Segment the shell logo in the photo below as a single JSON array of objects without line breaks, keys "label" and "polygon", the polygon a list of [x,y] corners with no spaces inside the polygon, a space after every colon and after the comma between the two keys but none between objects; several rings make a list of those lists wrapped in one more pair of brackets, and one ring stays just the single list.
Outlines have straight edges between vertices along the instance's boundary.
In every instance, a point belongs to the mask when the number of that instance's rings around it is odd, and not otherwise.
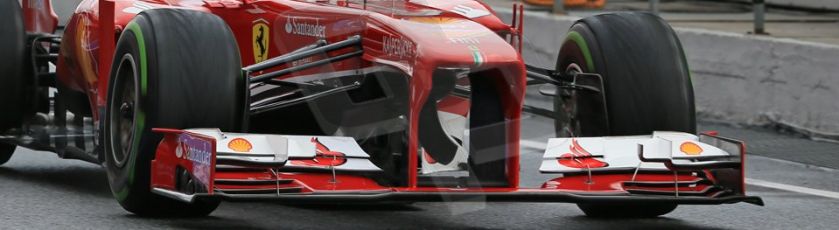
[{"label": "shell logo", "polygon": [[703,152],[703,150],[700,146],[695,143],[691,142],[685,142],[680,145],[680,151],[688,155],[694,156],[699,155]]},{"label": "shell logo", "polygon": [[252,145],[248,140],[241,138],[235,138],[228,143],[228,148],[235,151],[240,152],[249,152],[251,151],[253,146]]}]

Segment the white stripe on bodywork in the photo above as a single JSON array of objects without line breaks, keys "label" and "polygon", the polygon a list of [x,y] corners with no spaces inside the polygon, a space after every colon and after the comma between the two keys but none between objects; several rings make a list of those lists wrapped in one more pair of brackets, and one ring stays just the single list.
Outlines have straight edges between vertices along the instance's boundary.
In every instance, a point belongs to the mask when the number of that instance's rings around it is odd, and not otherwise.
[{"label": "white stripe on bodywork", "polygon": [[459,14],[463,16],[471,19],[474,18],[485,16],[490,14],[487,10],[478,9],[463,5],[458,5],[458,6],[453,7],[452,12]]}]

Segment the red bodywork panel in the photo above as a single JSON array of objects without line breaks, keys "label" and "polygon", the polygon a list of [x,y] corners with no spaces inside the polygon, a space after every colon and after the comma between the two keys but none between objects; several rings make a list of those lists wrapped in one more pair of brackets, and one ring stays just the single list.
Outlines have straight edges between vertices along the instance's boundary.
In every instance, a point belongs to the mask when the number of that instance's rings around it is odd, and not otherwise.
[{"label": "red bodywork panel", "polygon": [[[140,0],[133,1],[87,0],[82,2],[68,23],[63,44],[59,67],[61,81],[72,88],[86,92],[92,96],[94,107],[103,107],[107,93],[99,91],[106,89],[107,77],[102,65],[110,67],[110,63],[99,56],[111,56],[113,52],[103,52],[105,43],[115,42],[123,28],[142,10],[158,8],[184,8],[216,14],[228,23],[239,43],[243,67],[255,63],[253,40],[255,24],[265,23],[270,29],[267,58],[281,55],[313,43],[323,37],[329,42],[340,41],[352,35],[363,35],[365,51],[364,63],[355,63],[351,60],[337,63],[328,70],[343,70],[382,64],[394,66],[413,76],[427,75],[431,66],[468,66],[475,63],[469,45],[454,43],[440,43],[440,34],[429,34],[427,30],[438,30],[442,26],[455,23],[470,30],[453,36],[472,36],[481,29],[494,33],[510,34],[514,30],[492,15],[475,18],[473,23],[470,19],[450,11],[454,6],[465,5],[491,12],[481,4],[470,0],[432,2],[441,9],[400,1],[370,1],[366,6],[340,1],[338,5],[287,0],[243,1],[228,0],[220,1],[181,0],[170,1]],[[485,65],[474,70],[497,68],[510,69],[512,77],[523,79],[524,70],[521,59],[515,49],[498,36],[482,36],[477,46],[486,55]],[[301,31],[285,32],[290,21],[294,23],[316,24]],[[288,77],[303,75],[325,71],[321,69],[313,69],[296,73]],[[397,49],[383,49],[386,40],[391,44],[402,45]],[[426,25],[427,31],[418,30],[420,24]],[[113,28],[108,28],[111,21],[102,18],[113,18]],[[393,15],[393,9],[399,10],[403,15]],[[427,14],[434,12],[435,16],[410,16]],[[314,32],[306,29],[321,29]]]},{"label": "red bodywork panel", "polygon": [[58,18],[52,7],[52,4],[50,0],[26,0],[22,1],[21,0],[24,17],[26,31],[30,33],[41,33],[50,34],[55,32],[58,26]]},{"label": "red bodywork panel", "polygon": [[[206,136],[181,130],[154,129],[165,136],[159,145],[152,165],[151,188],[172,191],[179,189],[179,169],[187,171],[204,191],[194,193],[198,195],[229,195],[249,191],[269,190],[277,191],[276,197],[303,198],[361,198],[422,200],[437,195],[463,196],[481,195],[498,200],[587,202],[621,199],[636,201],[647,200],[686,203],[726,203],[743,201],[760,202],[737,192],[737,196],[716,199],[720,191],[715,191],[713,175],[650,173],[646,172],[585,175],[565,175],[547,182],[540,188],[519,188],[519,154],[520,122],[526,83],[525,65],[520,54],[522,16],[518,13],[515,27],[505,24],[484,4],[472,0],[360,1],[225,0],[144,0],[140,1],[84,0],[66,27],[57,69],[59,79],[65,86],[88,94],[95,121],[106,104],[109,74],[115,43],[123,29],[140,11],[158,8],[183,8],[212,13],[226,21],[238,42],[243,67],[294,51],[323,39],[330,43],[341,41],[358,34],[362,39],[363,56],[358,59],[347,59],[328,66],[301,71],[282,77],[289,78],[327,72],[384,66],[398,70],[409,76],[408,95],[407,186],[387,187],[365,175],[301,172],[278,172],[271,169],[243,170],[217,169],[216,164],[216,143]],[[483,188],[428,187],[418,186],[418,129],[420,112],[431,94],[433,72],[439,68],[464,68],[474,72],[490,70],[493,84],[502,104],[506,142],[506,186]],[[461,115],[466,114],[462,101],[448,99],[441,102],[441,110]],[[673,192],[698,195],[692,198],[636,197],[636,193]],[[314,61],[318,56],[276,68],[290,67]],[[268,43],[259,44],[257,36],[268,39]],[[667,182],[676,187],[661,187]],[[325,153],[331,151],[324,147],[319,150]],[[505,40],[506,35],[517,39]],[[330,53],[337,56],[342,50]]]},{"label": "red bodywork panel", "polygon": [[[361,59],[348,59],[326,67],[297,72],[285,77],[293,77],[328,71],[350,70],[374,66],[388,66],[401,70],[410,77],[409,88],[409,135],[408,146],[410,156],[417,156],[417,134],[419,113],[430,92],[432,72],[439,67],[469,68],[474,72],[493,69],[503,76],[493,77],[502,102],[507,123],[509,184],[517,185],[518,179],[518,155],[519,123],[526,83],[524,64],[519,52],[500,36],[515,33],[515,29],[503,23],[483,5],[475,1],[464,0],[450,1],[416,1],[422,4],[403,1],[371,1],[365,4],[340,1],[336,4],[285,0],[216,1],[181,0],[171,1],[129,1],[87,0],[82,2],[68,24],[62,45],[58,68],[59,80],[70,88],[86,92],[90,100],[95,120],[106,104],[109,71],[115,42],[122,30],[141,10],[171,7],[186,8],[216,14],[227,22],[239,44],[243,66],[291,52],[323,38],[330,42],[341,41],[352,35],[361,35],[364,54]],[[254,30],[259,27],[268,28],[270,41],[266,55],[255,54]],[[465,6],[489,14],[471,19],[465,15],[454,13],[453,8]],[[416,162],[409,163],[409,184],[416,187]],[[416,157],[408,157],[412,161],[416,161]]]}]

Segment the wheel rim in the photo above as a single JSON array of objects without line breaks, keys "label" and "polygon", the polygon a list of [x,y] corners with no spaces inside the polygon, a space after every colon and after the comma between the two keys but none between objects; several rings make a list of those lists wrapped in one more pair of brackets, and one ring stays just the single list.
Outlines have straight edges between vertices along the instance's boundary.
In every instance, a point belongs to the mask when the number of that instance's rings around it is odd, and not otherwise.
[{"label": "wheel rim", "polygon": [[[576,92],[573,90],[567,90],[567,93],[561,93],[558,95],[561,107],[555,109],[562,109],[562,112],[557,113],[559,117],[557,119],[560,124],[556,134],[559,137],[575,137],[580,136],[580,122],[577,115]],[[565,68],[565,73],[570,76],[576,73],[583,73],[581,67],[575,63],[571,63]],[[566,98],[565,96],[560,96],[563,94],[570,95]],[[563,90],[562,88],[557,90]]]},{"label": "wheel rim", "polygon": [[109,133],[110,151],[117,167],[122,168],[131,154],[135,135],[135,119],[137,112],[135,106],[139,104],[138,101],[139,96],[136,81],[138,75],[134,58],[131,54],[125,54],[120,61],[116,73],[115,77],[113,97],[109,107]]}]

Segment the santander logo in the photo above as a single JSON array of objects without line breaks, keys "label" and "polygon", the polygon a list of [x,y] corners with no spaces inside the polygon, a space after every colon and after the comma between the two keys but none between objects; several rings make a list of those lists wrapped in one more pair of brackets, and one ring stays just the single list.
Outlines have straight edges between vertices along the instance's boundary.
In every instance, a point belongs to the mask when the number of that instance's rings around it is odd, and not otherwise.
[{"label": "santander logo", "polygon": [[320,38],[324,38],[327,36],[325,34],[326,28],[324,25],[320,25],[318,19],[313,19],[294,17],[288,16],[285,26],[285,32],[290,34],[313,37]]},{"label": "santander logo", "polygon": [[188,137],[181,137],[178,141],[178,145],[175,150],[175,156],[178,158],[191,161],[195,164],[209,165],[213,156],[212,150],[208,143],[195,139],[191,139]]}]

